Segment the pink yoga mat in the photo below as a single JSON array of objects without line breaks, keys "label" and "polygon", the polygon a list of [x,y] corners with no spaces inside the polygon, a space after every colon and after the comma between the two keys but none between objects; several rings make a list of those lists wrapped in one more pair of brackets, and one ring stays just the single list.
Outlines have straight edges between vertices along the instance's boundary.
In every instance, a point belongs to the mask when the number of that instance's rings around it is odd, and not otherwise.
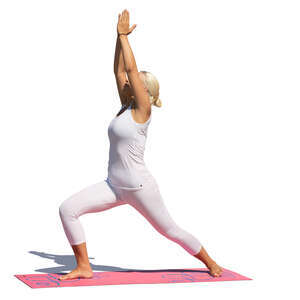
[{"label": "pink yoga mat", "polygon": [[204,268],[193,268],[189,269],[177,269],[161,271],[160,270],[142,271],[100,272],[93,272],[93,278],[88,279],[80,278],[62,281],[58,279],[62,274],[51,273],[49,274],[26,274],[22,275],[18,274],[14,276],[32,288],[64,287],[85,286],[110,285],[129,284],[144,284],[167,283],[180,283],[203,282],[230,281],[243,280],[253,280],[249,278],[229,270],[223,268],[223,272],[221,277],[213,277],[208,273],[208,269]]}]

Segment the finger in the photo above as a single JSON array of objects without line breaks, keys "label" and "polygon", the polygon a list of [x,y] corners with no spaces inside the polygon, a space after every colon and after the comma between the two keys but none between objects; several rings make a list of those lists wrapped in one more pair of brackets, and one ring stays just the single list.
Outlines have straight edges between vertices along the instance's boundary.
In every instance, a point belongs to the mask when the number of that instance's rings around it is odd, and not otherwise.
[{"label": "finger", "polygon": [[128,30],[129,34],[133,31],[135,27],[131,26],[133,27],[129,28],[129,32]]},{"label": "finger", "polygon": [[126,13],[124,9],[122,13],[122,18],[123,22],[126,22]]},{"label": "finger", "polygon": [[130,32],[134,30],[135,26],[134,24],[133,26],[131,26],[129,30]]}]

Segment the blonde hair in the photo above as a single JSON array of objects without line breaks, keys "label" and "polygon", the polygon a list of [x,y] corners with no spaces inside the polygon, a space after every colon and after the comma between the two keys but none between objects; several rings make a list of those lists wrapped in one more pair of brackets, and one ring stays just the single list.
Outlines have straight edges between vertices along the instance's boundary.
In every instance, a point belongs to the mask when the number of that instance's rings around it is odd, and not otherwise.
[{"label": "blonde hair", "polygon": [[139,71],[141,72],[145,75],[145,79],[144,82],[148,91],[148,92],[150,99],[151,104],[152,104],[158,107],[161,107],[162,105],[161,99],[159,97],[159,87],[160,89],[159,83],[157,79],[151,72],[145,71]]}]

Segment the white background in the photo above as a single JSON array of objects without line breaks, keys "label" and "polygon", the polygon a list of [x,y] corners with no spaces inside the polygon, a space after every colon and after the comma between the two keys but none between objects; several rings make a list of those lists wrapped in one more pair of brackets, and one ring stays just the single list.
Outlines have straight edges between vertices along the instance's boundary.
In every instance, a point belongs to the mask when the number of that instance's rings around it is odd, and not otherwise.
[{"label": "white background", "polygon": [[[27,299],[52,299],[56,297],[71,297],[76,300],[86,296],[106,298],[127,297],[149,299],[168,297],[175,299],[189,298],[220,299],[297,298],[295,286],[299,281],[299,224],[298,219],[300,150],[299,137],[299,81],[300,77],[299,10],[297,1],[115,1],[111,4],[101,1],[2,1],[0,7],[0,52],[1,204],[1,292],[10,291],[10,295]],[[113,69],[118,14],[125,8],[129,10],[132,24],[138,25],[129,38],[139,70],[147,70],[155,74],[160,83],[161,108],[153,107],[152,121],[148,133],[145,162],[157,181],[170,213],[180,226],[196,236],[215,260],[222,266],[249,277],[252,281],[103,286],[33,290],[12,275],[39,273],[56,270],[65,261],[62,256],[69,255],[69,263],[73,254],[59,220],[58,208],[64,199],[88,185],[106,179],[109,145],[107,126],[120,108],[120,104]],[[129,206],[122,206],[100,213],[83,215],[81,219],[87,238],[88,253],[95,270],[196,268],[205,266],[179,246],[157,233],[145,219]]]}]

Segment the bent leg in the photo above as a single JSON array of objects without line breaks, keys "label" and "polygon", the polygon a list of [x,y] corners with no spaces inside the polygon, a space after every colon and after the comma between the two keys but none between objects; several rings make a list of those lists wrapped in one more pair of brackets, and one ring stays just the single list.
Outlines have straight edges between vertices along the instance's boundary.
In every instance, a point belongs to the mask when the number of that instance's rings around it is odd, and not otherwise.
[{"label": "bent leg", "polygon": [[129,199],[128,203],[132,206],[144,216],[160,234],[177,243],[185,249],[189,253],[192,255],[198,254],[202,246],[198,239],[191,234],[180,227],[175,222],[169,213],[165,205],[157,184],[155,183],[149,183],[149,186],[145,185],[144,189],[138,191],[134,193]]},{"label": "bent leg", "polygon": [[59,208],[59,213],[64,230],[70,244],[71,245],[77,245],[86,242],[84,231],[82,225],[79,220],[80,216],[87,213],[93,213],[103,211],[126,203],[119,200],[118,196],[114,190],[113,190],[105,180],[100,182],[93,184],[85,188],[74,194],[62,202]]}]

